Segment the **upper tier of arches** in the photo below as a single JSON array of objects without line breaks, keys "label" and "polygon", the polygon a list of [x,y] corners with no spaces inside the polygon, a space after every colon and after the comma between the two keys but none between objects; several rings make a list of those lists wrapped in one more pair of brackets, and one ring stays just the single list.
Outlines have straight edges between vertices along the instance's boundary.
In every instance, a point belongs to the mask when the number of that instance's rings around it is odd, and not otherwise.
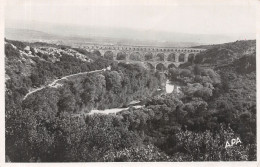
[{"label": "upper tier of arches", "polygon": [[[123,51],[115,52],[108,50],[110,51],[105,51],[103,55],[104,57],[105,58],[110,60],[127,61],[147,61],[168,62],[182,62],[180,63],[189,62],[193,62],[196,56],[196,54],[192,53],[186,54],[182,53],[178,54],[174,53],[174,52],[166,54],[162,52],[156,53],[148,52],[142,53],[137,51],[128,53]],[[102,56],[102,54],[97,50],[93,51],[97,54]]]},{"label": "upper tier of arches", "polygon": [[151,47],[141,47],[135,46],[137,47],[131,46],[110,46],[92,45],[90,46],[86,46],[83,48],[90,49],[108,50],[112,50],[123,51],[121,50],[128,51],[137,51],[150,52],[148,51],[157,52],[179,52],[192,53],[190,52],[198,53],[206,49],[185,48],[169,48]]}]

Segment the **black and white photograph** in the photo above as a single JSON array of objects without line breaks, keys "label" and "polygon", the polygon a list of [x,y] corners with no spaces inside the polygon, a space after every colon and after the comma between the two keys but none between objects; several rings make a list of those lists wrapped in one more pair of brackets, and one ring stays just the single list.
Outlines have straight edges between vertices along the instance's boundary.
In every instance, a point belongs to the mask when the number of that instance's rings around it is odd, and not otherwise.
[{"label": "black and white photograph", "polygon": [[216,1],[198,0],[191,1],[129,0],[122,1],[116,0],[95,1],[91,0],[11,0],[5,2],[4,11],[3,54],[4,60],[4,89],[3,109],[5,125],[3,135],[5,140],[3,156],[6,163],[67,163],[80,162],[86,164],[90,162],[217,162],[251,161],[257,162],[257,112],[256,83],[257,9],[258,1],[254,0],[241,1],[237,0]]}]

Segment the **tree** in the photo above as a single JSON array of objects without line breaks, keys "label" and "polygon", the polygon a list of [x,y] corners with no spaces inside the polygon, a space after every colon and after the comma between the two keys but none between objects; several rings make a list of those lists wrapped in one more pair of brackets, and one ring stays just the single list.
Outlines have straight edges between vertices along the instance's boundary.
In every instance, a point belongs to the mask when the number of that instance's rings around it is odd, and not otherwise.
[{"label": "tree", "polygon": [[191,71],[187,69],[182,69],[180,73],[180,76],[183,77],[191,77],[192,75]]},{"label": "tree", "polygon": [[168,71],[169,76],[168,76],[172,82],[173,81],[174,81],[178,79],[180,75],[180,73],[179,69],[175,68],[173,68],[169,69],[169,73]]},{"label": "tree", "polygon": [[194,67],[194,74],[197,75],[201,75],[202,69],[197,63]]},{"label": "tree", "polygon": [[235,134],[233,130],[230,128],[226,128],[222,126],[219,132],[215,135],[213,135],[210,131],[206,131],[202,133],[198,133],[190,131],[186,131],[176,134],[177,141],[176,142],[177,146],[179,150],[183,150],[184,154],[187,154],[187,156],[182,156],[189,158],[184,160],[186,161],[239,161],[244,160],[242,161],[248,160],[249,156],[249,147],[245,146],[235,146],[227,148],[225,148],[225,145],[226,141],[230,141],[231,139],[239,137],[239,136]]},{"label": "tree", "polygon": [[121,87],[121,78],[118,72],[116,71],[113,71],[105,73],[106,87],[106,88],[109,92],[110,90],[114,91],[116,93],[118,93],[120,91]]}]

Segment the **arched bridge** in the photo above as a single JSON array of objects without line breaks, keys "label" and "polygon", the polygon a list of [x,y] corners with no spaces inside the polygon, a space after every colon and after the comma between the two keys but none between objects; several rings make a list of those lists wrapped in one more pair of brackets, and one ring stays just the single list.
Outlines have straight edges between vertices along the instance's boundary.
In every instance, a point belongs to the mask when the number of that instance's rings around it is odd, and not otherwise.
[{"label": "arched bridge", "polygon": [[204,49],[184,48],[168,47],[164,47],[142,46],[125,46],[119,45],[121,46],[111,45],[90,45],[83,47],[87,50],[91,52],[99,52],[101,56],[105,58],[110,60],[114,60],[119,62],[132,63],[140,63],[144,64],[151,69],[163,70],[168,68],[177,67],[181,64],[191,61],[192,62],[195,58],[196,55],[202,51],[206,50]]}]

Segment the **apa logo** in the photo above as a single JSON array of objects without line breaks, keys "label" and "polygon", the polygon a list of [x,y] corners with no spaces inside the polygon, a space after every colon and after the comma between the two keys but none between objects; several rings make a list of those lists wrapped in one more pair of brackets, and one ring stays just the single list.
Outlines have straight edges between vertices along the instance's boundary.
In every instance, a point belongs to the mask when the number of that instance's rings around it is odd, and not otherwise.
[{"label": "apa logo", "polygon": [[227,140],[225,147],[226,148],[234,146],[232,145],[237,145],[238,143],[242,143],[240,139],[239,138],[238,136],[237,139],[232,139],[231,141],[231,145]]}]

